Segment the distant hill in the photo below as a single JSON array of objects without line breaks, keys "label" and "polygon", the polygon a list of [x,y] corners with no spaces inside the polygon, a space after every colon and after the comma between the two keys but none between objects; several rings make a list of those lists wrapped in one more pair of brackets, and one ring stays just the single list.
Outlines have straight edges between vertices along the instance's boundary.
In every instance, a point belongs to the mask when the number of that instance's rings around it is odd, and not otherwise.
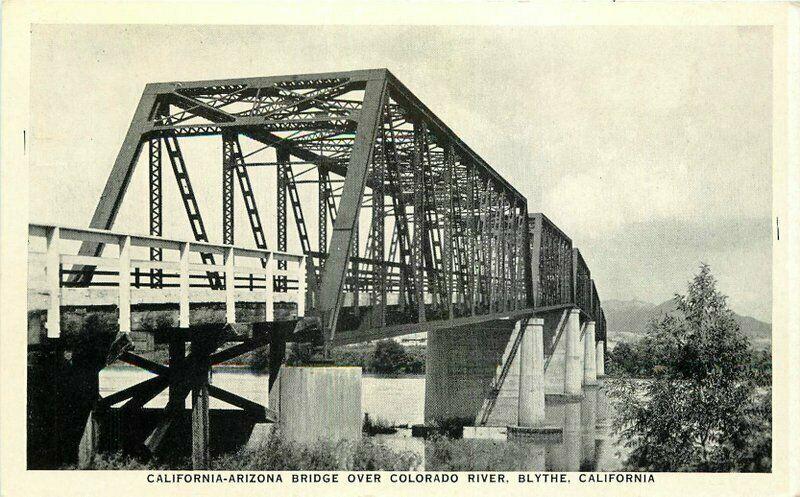
[{"label": "distant hill", "polygon": [[[669,300],[659,305],[636,300],[625,301],[617,300],[606,300],[602,305],[606,316],[609,342],[636,341],[644,334],[650,320],[660,318],[676,309],[674,300]],[[764,349],[770,348],[772,328],[770,323],[766,323],[748,316],[744,316],[734,313],[734,317],[744,334],[749,337],[751,342],[755,348]]]}]

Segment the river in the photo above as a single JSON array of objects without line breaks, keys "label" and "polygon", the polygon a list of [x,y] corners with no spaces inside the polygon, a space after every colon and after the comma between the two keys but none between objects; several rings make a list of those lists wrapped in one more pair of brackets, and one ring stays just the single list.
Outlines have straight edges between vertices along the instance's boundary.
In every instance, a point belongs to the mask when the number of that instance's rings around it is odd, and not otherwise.
[{"label": "river", "polygon": [[[620,468],[620,449],[609,436],[611,410],[604,390],[591,389],[586,391],[582,401],[569,403],[547,401],[547,424],[562,428],[561,439],[533,444],[530,454],[532,469],[564,471],[590,470],[601,471],[612,471]],[[370,375],[364,375],[362,382],[362,410],[375,420],[381,420],[393,425],[408,425],[423,424],[424,417],[425,376],[396,378]],[[214,368],[212,384],[263,405],[268,405],[268,376],[252,374],[247,368]],[[147,379],[152,375],[140,369],[129,367],[109,367],[100,373],[100,392],[104,396]],[[424,459],[425,446],[423,440],[410,437],[410,430],[400,430],[397,435],[381,436],[380,440],[397,449],[415,451]],[[505,440],[505,427],[465,429],[465,438]],[[146,407],[163,407],[167,401],[166,390],[149,402]],[[264,426],[256,426],[252,438],[264,437],[266,431]],[[211,398],[211,407],[230,407],[218,400]]]}]

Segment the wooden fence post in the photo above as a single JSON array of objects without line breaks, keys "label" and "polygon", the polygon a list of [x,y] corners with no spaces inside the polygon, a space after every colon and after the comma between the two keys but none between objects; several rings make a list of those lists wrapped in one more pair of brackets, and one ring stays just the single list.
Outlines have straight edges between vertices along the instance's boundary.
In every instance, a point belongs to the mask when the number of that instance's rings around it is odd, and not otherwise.
[{"label": "wooden fence post", "polygon": [[180,256],[179,293],[179,328],[189,328],[189,285],[190,281],[189,272],[189,262],[190,244],[186,242],[180,243]]},{"label": "wooden fence post", "polygon": [[119,310],[119,331],[126,334],[131,332],[131,266],[131,256],[130,251],[131,241],[130,236],[119,236],[119,300],[118,304]]},{"label": "wooden fence post", "polygon": [[268,322],[274,321],[274,299],[273,276],[273,272],[272,268],[274,261],[271,253],[266,256],[266,281],[265,288],[266,286],[265,313],[265,321]]},{"label": "wooden fence post", "polygon": [[226,306],[226,319],[227,323],[232,324],[236,322],[235,309],[235,285],[234,262],[234,251],[233,247],[226,247],[224,255],[225,272]]}]

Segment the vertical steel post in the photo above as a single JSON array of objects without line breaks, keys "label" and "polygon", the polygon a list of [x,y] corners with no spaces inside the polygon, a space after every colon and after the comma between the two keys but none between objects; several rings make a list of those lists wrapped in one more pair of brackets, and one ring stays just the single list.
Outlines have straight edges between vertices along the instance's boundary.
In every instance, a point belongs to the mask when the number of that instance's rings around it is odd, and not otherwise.
[{"label": "vertical steel post", "polygon": [[385,245],[385,195],[386,143],[384,129],[381,121],[380,145],[373,156],[372,165],[373,170],[372,179],[372,245],[371,249],[372,255],[372,326],[381,329],[385,324],[386,285]]},{"label": "vertical steel post", "polygon": [[[288,151],[283,148],[276,148],[277,159],[276,186],[277,193],[276,198],[276,230],[277,252],[287,252],[287,186],[288,180],[287,173],[288,163],[290,159]],[[278,291],[282,292],[286,291],[287,280],[285,275],[279,275],[275,277]],[[287,269],[287,263],[283,260],[277,260],[277,270],[283,270]]]},{"label": "vertical steel post", "polygon": [[[158,137],[154,137],[149,140],[149,234],[155,236],[162,236],[163,217],[162,202],[162,154],[161,139]],[[150,268],[150,288],[161,288],[163,281],[163,270],[156,268]],[[149,248],[149,257],[151,261],[163,261],[163,249],[156,247]]]},{"label": "vertical steel post", "polygon": [[450,320],[454,317],[453,294],[453,276],[452,272],[453,250],[453,236],[454,208],[453,197],[456,193],[453,188],[454,168],[454,152],[451,144],[445,146],[445,169],[444,173],[445,191],[444,237],[442,265],[443,265],[445,287],[442,292],[446,297],[445,307],[447,310],[447,316]]},{"label": "vertical steel post", "polygon": [[418,322],[426,322],[425,303],[425,291],[423,263],[423,254],[425,247],[426,239],[424,225],[424,186],[421,135],[421,131],[416,124],[414,130],[414,147],[412,164],[413,174],[413,227],[414,233],[412,247],[412,265],[415,284],[417,315]]},{"label": "vertical steel post", "polygon": [[320,279],[324,266],[325,260],[324,255],[327,251],[327,230],[328,218],[327,214],[328,204],[328,191],[327,184],[329,180],[327,171],[323,166],[319,166],[318,170],[318,252],[320,253],[319,262],[319,267]]},{"label": "vertical steel post", "polygon": [[222,232],[223,244],[230,245],[234,245],[234,170],[235,166],[234,153],[234,137],[229,133],[224,133],[222,137],[223,144],[222,185]]},{"label": "vertical steel post", "polygon": [[476,197],[477,193],[475,172],[472,164],[467,163],[466,168],[468,185],[467,188],[467,224],[468,235],[466,239],[467,245],[467,254],[468,266],[467,283],[469,294],[469,299],[468,303],[470,315],[474,316],[476,309],[476,260],[477,228],[475,208],[476,208]]}]

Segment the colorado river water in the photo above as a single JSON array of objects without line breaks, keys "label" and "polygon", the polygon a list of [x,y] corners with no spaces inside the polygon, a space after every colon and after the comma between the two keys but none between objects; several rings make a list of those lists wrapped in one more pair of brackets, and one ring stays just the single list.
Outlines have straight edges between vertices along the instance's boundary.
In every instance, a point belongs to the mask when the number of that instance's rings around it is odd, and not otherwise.
[{"label": "colorado river water", "polygon": [[[536,469],[543,470],[574,471],[581,470],[611,471],[619,469],[620,463],[617,453],[619,449],[609,435],[611,413],[604,391],[588,390],[581,402],[547,404],[548,423],[563,428],[560,441],[532,445],[531,458]],[[381,420],[392,425],[408,425],[423,424],[424,418],[425,376],[399,378],[364,375],[362,383],[362,410],[374,420]],[[252,374],[247,368],[223,368],[214,368],[212,384],[263,405],[268,405],[268,376]],[[100,373],[100,393],[104,396],[147,379],[153,375],[139,369],[130,367],[109,367]],[[423,439],[411,438],[409,430],[400,430],[397,435],[379,436],[380,440],[396,449],[414,451],[424,458],[425,446]],[[465,437],[505,439],[505,427],[465,431]],[[166,390],[148,403],[146,407],[163,407],[167,401]],[[264,425],[257,425],[252,437],[263,437],[267,432]],[[230,407],[218,400],[211,398],[211,408]]]}]

